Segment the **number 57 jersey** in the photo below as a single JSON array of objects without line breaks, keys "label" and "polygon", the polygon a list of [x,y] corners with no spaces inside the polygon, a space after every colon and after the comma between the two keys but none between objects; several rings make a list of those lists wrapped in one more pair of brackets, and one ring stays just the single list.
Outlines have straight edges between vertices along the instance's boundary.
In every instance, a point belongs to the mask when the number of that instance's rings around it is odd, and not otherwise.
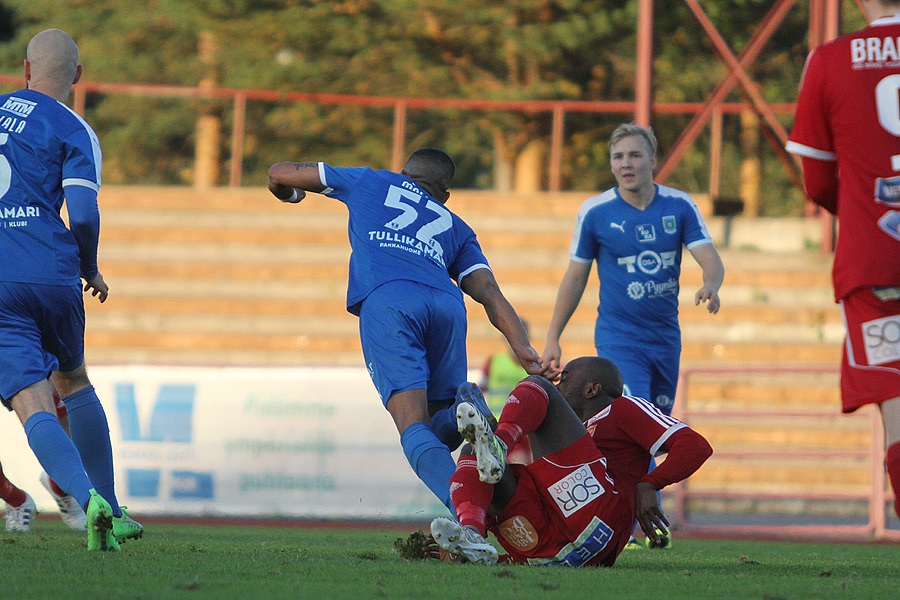
[{"label": "number 57 jersey", "polygon": [[449,292],[464,305],[462,293],[455,283],[474,270],[489,267],[474,232],[464,221],[427,193],[416,183],[403,175],[389,171],[360,167],[337,168],[319,162],[320,181],[326,188],[322,193],[346,204],[349,212],[348,233],[352,250],[347,295],[347,310],[358,316],[361,302],[378,286],[392,280],[410,280]]},{"label": "number 57 jersey", "polygon": [[808,57],[798,99],[796,118],[787,146],[790,152],[806,157],[826,161],[836,161],[839,169],[838,210],[840,229],[834,264],[835,297],[840,300],[857,288],[900,284],[900,186],[900,16],[877,19],[867,27],[816,48]]}]

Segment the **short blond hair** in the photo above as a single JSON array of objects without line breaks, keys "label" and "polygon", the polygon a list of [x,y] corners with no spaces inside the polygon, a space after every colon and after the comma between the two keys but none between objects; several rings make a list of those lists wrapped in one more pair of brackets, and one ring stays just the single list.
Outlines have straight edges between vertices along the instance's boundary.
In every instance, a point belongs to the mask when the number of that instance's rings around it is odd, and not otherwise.
[{"label": "short blond hair", "polygon": [[610,149],[622,139],[631,136],[636,136],[642,138],[648,145],[651,151],[651,155],[655,156],[657,152],[657,140],[651,127],[644,127],[634,122],[619,125],[613,132],[610,139]]}]

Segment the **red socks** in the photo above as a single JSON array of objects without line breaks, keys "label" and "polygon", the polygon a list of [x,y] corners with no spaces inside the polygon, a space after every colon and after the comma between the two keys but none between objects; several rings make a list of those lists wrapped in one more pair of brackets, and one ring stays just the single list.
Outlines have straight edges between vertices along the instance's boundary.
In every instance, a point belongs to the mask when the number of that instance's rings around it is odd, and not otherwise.
[{"label": "red socks", "polygon": [[895,496],[894,507],[899,518],[900,516],[900,442],[897,442],[887,448],[885,463],[889,479]]},{"label": "red socks", "polygon": [[26,498],[25,492],[18,488],[9,481],[3,473],[2,469],[2,465],[0,465],[0,498],[6,501],[6,503],[15,508],[17,508],[25,502]]},{"label": "red socks", "polygon": [[[537,429],[543,421],[547,411],[549,400],[547,393],[539,384],[527,380],[519,383],[509,396],[503,408],[495,434],[499,438],[511,449],[515,448],[523,438]],[[479,480],[475,457],[471,455],[461,455],[457,463],[457,467],[451,479],[450,490],[452,502],[460,524],[475,527],[482,535],[486,535],[487,521],[486,513],[493,496],[493,485]]]},{"label": "red socks", "polygon": [[503,408],[495,435],[505,443],[508,449],[514,448],[522,438],[536,430],[543,421],[547,411],[549,400],[547,393],[539,384],[529,380],[524,380],[518,384],[510,394]]},{"label": "red socks", "polygon": [[476,458],[472,455],[461,455],[458,461],[456,470],[451,478],[450,487],[450,494],[456,514],[460,524],[475,527],[484,537],[487,533],[487,518],[486,513],[493,496],[493,485],[485,482],[480,481],[476,466]]}]

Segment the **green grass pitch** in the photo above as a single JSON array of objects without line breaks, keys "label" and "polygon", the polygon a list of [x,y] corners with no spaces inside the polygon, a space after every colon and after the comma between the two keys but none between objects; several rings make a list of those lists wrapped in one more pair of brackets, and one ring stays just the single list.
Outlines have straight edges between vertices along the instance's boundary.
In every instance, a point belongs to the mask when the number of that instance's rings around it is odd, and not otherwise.
[{"label": "green grass pitch", "polygon": [[37,520],[30,534],[0,533],[0,598],[22,600],[55,598],[132,599],[180,598],[325,599],[416,598],[497,600],[550,599],[689,599],[693,600],[862,599],[896,598],[900,586],[900,545],[808,543],[675,538],[674,549],[661,551],[626,551],[612,569],[574,569],[502,566],[451,565],[432,560],[405,560],[394,548],[395,539],[404,538],[413,530],[275,527],[146,523],[145,538],[124,543],[121,553],[88,553],[84,536],[69,530],[58,520]]}]

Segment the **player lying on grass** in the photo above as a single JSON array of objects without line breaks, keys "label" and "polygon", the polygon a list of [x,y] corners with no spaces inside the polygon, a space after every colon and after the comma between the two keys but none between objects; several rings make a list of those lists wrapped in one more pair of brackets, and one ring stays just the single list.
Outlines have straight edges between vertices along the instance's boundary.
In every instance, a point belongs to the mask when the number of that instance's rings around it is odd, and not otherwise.
[{"label": "player lying on grass", "polygon": [[[568,363],[556,385],[537,375],[526,378],[511,392],[493,434],[479,412],[464,403],[458,409],[459,428],[471,445],[464,446],[452,482],[452,496],[459,522],[440,517],[432,522],[431,533],[438,546],[450,555],[489,565],[498,561],[498,551],[484,539],[488,531],[493,532],[507,553],[502,559],[507,562],[577,566],[611,566],[629,539],[636,517],[649,539],[659,542],[658,530],[666,534],[668,524],[655,492],[694,473],[713,452],[706,440],[683,423],[665,415],[644,400],[621,395],[622,376],[610,360],[586,356]],[[528,441],[535,461],[527,465],[506,463],[507,448],[515,448]],[[652,473],[646,473],[651,454],[668,451],[670,456]],[[588,415],[587,429],[581,419]]]}]

